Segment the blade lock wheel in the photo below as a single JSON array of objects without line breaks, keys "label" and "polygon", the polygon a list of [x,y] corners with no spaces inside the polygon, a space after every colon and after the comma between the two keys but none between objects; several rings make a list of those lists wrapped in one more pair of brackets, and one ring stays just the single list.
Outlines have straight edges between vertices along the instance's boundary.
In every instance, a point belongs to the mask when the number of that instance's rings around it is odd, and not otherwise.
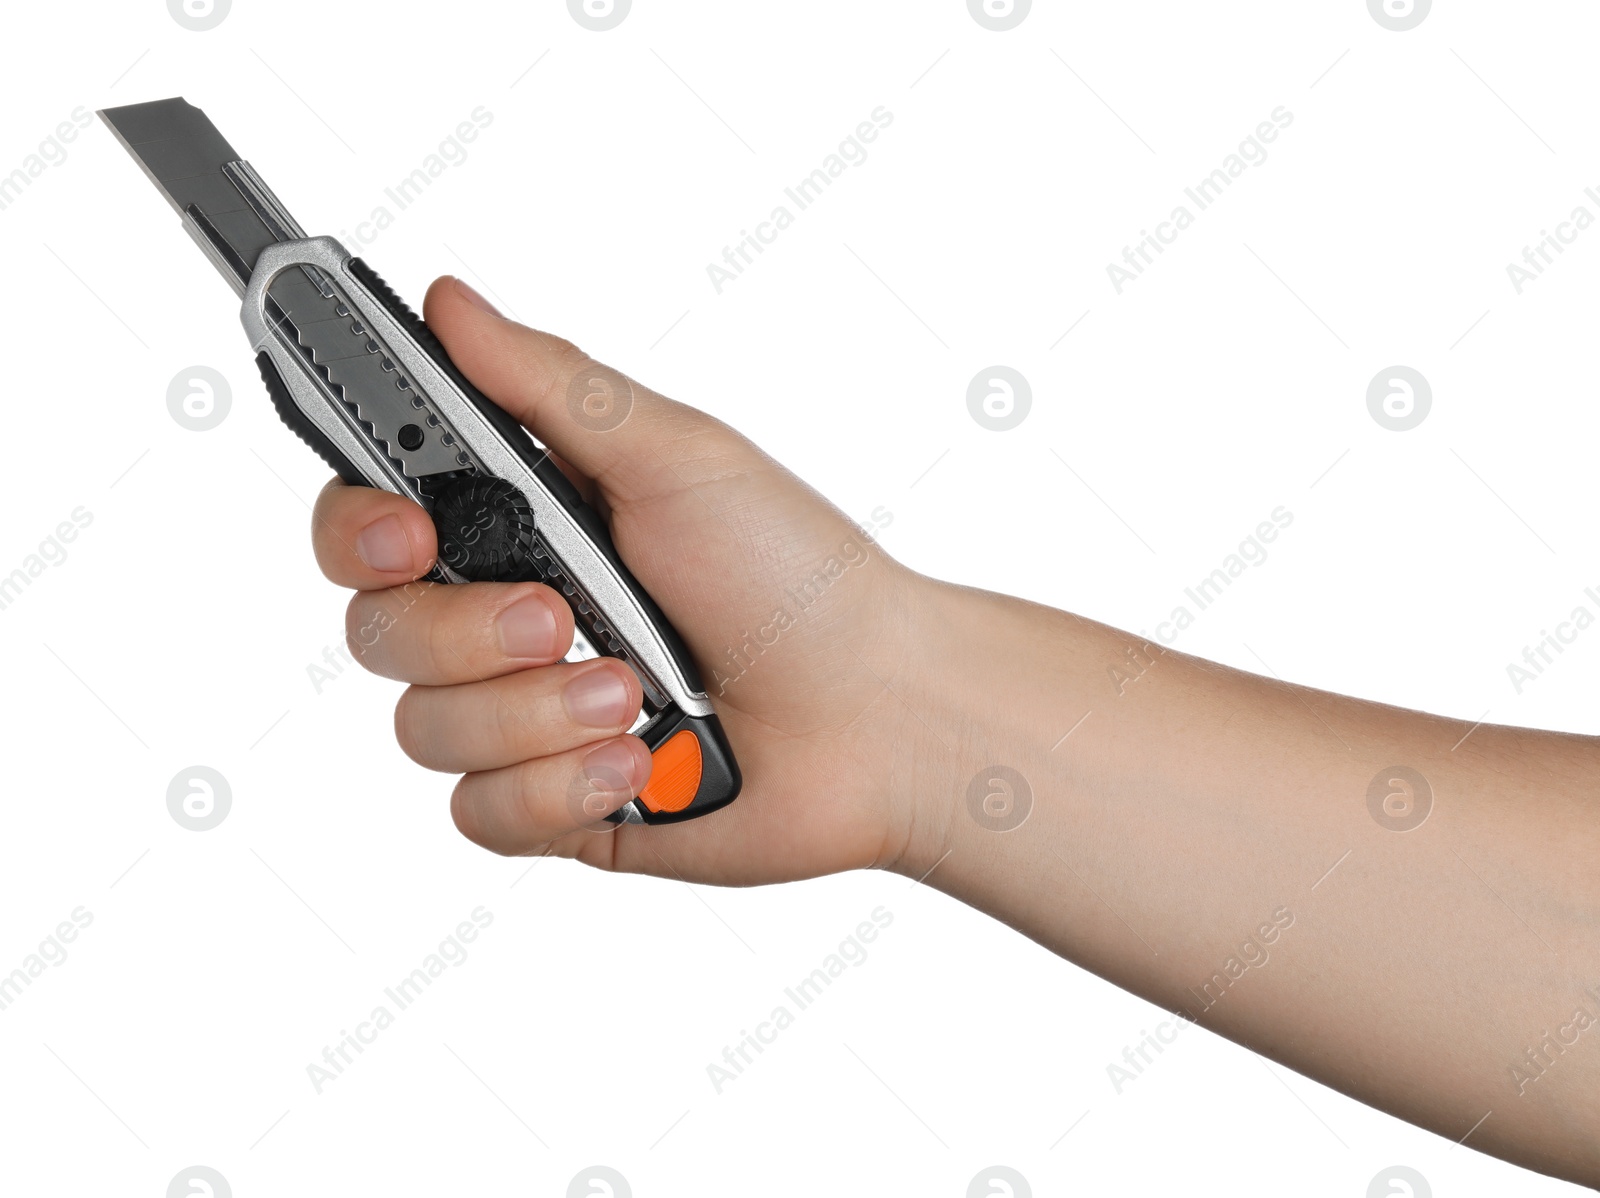
[{"label": "blade lock wheel", "polygon": [[439,561],[470,581],[514,580],[527,572],[534,559],[534,517],[526,499],[512,484],[498,478],[466,477],[446,481],[435,494],[432,515],[439,539]]}]

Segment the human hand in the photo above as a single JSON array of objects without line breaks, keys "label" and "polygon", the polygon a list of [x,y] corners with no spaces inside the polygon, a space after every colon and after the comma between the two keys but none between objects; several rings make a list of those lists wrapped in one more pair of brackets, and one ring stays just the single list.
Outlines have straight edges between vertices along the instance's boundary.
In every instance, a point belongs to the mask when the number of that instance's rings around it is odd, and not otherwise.
[{"label": "human hand", "polygon": [[[502,318],[466,285],[447,277],[432,284],[424,316],[466,376],[549,447],[609,523],[620,553],[690,646],[744,774],[744,792],[732,806],[699,820],[671,826],[606,825],[572,799],[602,786],[606,812],[625,804],[648,779],[650,753],[627,729],[640,711],[641,689],[631,669],[612,659],[557,665],[572,643],[572,613],[557,593],[538,583],[417,584],[435,561],[437,539],[429,516],[409,500],[380,490],[330,483],[315,506],[313,536],[317,559],[328,579],[357,590],[346,613],[352,651],[374,673],[410,683],[396,709],[396,735],[406,754],[429,768],[463,775],[452,796],[452,816],[465,836],[499,853],[568,855],[600,867],[727,884],[773,882],[860,867],[901,865],[917,823],[914,812],[928,735],[895,692],[914,687],[926,580],[897,564],[841,512],[742,436],[712,417],[625,380],[566,342]],[[568,400],[569,386],[604,377],[624,399],[625,419],[596,420]],[[631,789],[613,789],[619,773]]]}]

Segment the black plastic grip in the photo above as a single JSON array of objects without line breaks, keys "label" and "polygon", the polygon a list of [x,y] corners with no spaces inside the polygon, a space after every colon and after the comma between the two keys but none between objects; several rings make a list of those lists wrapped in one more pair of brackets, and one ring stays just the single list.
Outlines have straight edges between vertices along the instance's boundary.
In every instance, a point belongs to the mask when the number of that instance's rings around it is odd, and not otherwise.
[{"label": "black plastic grip", "polygon": [[350,260],[349,271],[371,291],[385,309],[408,333],[495,428],[547,489],[567,509],[637,599],[649,620],[654,624],[692,691],[703,691],[703,682],[686,645],[649,593],[636,580],[617,551],[603,518],[589,505],[549,455],[514,417],[482,393],[461,373],[431,330],[368,264],[358,257]]},{"label": "black plastic grip", "polygon": [[345,483],[352,485],[371,485],[360,472],[310,419],[295,402],[289,389],[268,352],[263,349],[256,357],[257,366],[274,407],[282,421],[329,465]]},{"label": "black plastic grip", "polygon": [[[351,274],[359,280],[480,413],[491,423],[537,478],[568,511],[623,581],[659,634],[692,691],[704,688],[689,650],[663,612],[622,561],[604,521],[520,423],[471,384],[458,369],[432,331],[363,259],[355,258],[348,263]],[[692,732],[699,746],[699,781],[691,801],[676,810],[654,809],[643,796],[633,800],[633,808],[647,824],[675,823],[712,812],[732,802],[741,791],[742,776],[717,716],[694,717],[671,707],[640,732],[652,754],[679,733]],[[304,438],[327,457],[323,449],[302,432]]]}]

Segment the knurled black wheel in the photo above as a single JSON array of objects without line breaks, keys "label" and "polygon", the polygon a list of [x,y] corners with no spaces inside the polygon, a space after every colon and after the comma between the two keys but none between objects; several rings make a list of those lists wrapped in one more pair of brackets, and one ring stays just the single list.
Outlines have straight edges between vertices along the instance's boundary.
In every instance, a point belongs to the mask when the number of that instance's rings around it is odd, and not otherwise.
[{"label": "knurled black wheel", "polygon": [[462,477],[442,482],[434,492],[433,519],[439,539],[439,561],[470,581],[508,580],[522,576],[533,561],[534,517],[523,495],[506,480],[482,477]]}]

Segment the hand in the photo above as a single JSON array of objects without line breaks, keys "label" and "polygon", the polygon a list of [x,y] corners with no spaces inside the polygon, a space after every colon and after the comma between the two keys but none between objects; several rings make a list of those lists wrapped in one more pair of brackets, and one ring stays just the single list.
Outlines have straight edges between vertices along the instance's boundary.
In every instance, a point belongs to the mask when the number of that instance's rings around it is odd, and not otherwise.
[{"label": "hand", "polygon": [[[786,880],[852,868],[901,865],[917,823],[912,812],[928,734],[896,694],[914,688],[925,581],[893,561],[839,511],[738,433],[703,413],[623,380],[568,343],[502,318],[463,283],[443,277],[427,292],[424,317],[470,381],[531,429],[607,519],[623,559],[665,612],[693,652],[745,777],[742,795],[731,806],[702,819],[669,826],[596,824],[573,797],[593,793],[587,778],[612,779],[604,810],[620,808],[647,781],[651,759],[641,740],[625,734],[641,707],[639,680],[615,659],[557,665],[573,639],[572,613],[555,591],[536,583],[415,584],[434,562],[437,542],[429,516],[409,500],[375,489],[330,483],[315,506],[313,536],[317,560],[330,581],[357,589],[346,616],[352,650],[370,671],[410,683],[396,709],[396,736],[407,755],[428,768],[463,775],[450,802],[455,823],[468,838],[501,854],[563,854],[596,866],[731,885]],[[599,371],[619,387],[627,416],[614,428],[569,407],[569,386],[580,373]],[[614,789],[619,773],[632,789]]]}]

